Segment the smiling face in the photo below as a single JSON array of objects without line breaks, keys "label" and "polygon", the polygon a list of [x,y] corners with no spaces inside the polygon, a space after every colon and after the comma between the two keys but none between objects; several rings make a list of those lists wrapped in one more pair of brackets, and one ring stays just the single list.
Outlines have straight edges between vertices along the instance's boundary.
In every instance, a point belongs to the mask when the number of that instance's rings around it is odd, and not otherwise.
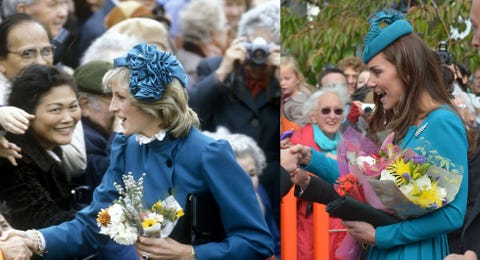
[{"label": "smiling face", "polygon": [[[337,94],[331,93],[326,93],[319,97],[318,100],[317,108],[311,116],[311,122],[316,123],[325,135],[332,139],[334,135],[338,130],[343,120],[343,114],[338,115],[334,112],[337,111],[344,110],[340,99]],[[324,111],[330,111],[326,114],[322,113],[322,109]]]},{"label": "smiling face", "polygon": [[51,150],[60,145],[64,145],[70,143],[74,129],[81,116],[81,114],[77,98],[75,93],[69,85],[62,85],[53,88],[42,97],[40,98],[39,103],[35,110],[35,118],[32,122],[31,131],[32,135],[38,140],[42,147],[48,150]]},{"label": "smiling face", "polygon": [[398,75],[396,67],[392,63],[385,59],[385,55],[381,52],[373,58],[368,62],[368,67],[371,73],[367,85],[372,88],[375,93],[380,96],[380,101],[382,102],[384,110],[389,110],[394,108],[397,103],[405,96],[405,87]]},{"label": "smiling face", "polygon": [[119,84],[118,80],[114,80],[111,82],[112,98],[110,105],[110,111],[114,112],[119,120],[125,135],[140,134],[150,137],[158,133],[160,129],[159,125],[160,125],[159,119],[154,117],[133,104],[132,96],[127,88]]}]

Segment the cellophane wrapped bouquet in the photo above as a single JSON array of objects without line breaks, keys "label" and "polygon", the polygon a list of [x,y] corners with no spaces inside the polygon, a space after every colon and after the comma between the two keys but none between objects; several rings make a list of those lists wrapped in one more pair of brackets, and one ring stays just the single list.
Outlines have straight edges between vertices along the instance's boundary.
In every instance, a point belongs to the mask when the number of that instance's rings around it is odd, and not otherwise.
[{"label": "cellophane wrapped bouquet", "polygon": [[176,224],[179,218],[184,215],[184,211],[172,194],[163,200],[156,201],[149,209],[143,205],[143,175],[136,181],[131,173],[122,176],[123,186],[117,183],[113,183],[119,194],[119,198],[109,207],[101,210],[98,214],[97,221],[100,228],[100,233],[107,235],[117,243],[125,245],[131,245],[135,243],[139,235],[163,238],[169,236]]},{"label": "cellophane wrapped bouquet", "polygon": [[[444,206],[453,200],[458,192],[463,177],[455,171],[448,171],[438,166],[452,163],[438,154],[433,150],[428,150],[428,142],[420,150],[424,154],[419,154],[410,149],[403,150],[397,145],[393,145],[394,133],[390,133],[379,148],[365,136],[351,128],[347,128],[344,133],[342,141],[338,147],[338,163],[340,175],[336,185],[337,192],[342,196],[350,196],[360,201],[393,215],[402,220],[418,217]],[[359,245],[352,245],[352,240],[349,236],[336,252],[337,256],[347,259],[357,259],[360,250]],[[429,155],[425,156],[427,150]]]}]

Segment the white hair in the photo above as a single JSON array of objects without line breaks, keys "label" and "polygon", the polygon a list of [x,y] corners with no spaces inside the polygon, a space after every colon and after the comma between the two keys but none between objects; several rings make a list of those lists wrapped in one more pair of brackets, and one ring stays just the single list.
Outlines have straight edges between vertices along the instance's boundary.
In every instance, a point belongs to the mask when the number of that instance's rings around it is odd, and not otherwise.
[{"label": "white hair", "polygon": [[260,148],[255,140],[249,136],[242,134],[234,133],[232,134],[227,128],[223,127],[218,127],[215,133],[204,131],[203,133],[215,139],[222,139],[228,142],[232,148],[234,153],[237,158],[241,158],[249,154],[253,159],[255,163],[255,166],[258,172],[258,175],[261,175],[262,171],[265,169],[267,164],[265,155],[262,149]]},{"label": "white hair", "polygon": [[303,106],[303,117],[309,120],[311,115],[318,109],[318,99],[328,93],[334,94],[338,96],[343,107],[345,107],[349,99],[348,91],[346,86],[342,84],[337,84],[333,85],[330,85],[323,87],[315,92],[311,95],[309,97]]}]

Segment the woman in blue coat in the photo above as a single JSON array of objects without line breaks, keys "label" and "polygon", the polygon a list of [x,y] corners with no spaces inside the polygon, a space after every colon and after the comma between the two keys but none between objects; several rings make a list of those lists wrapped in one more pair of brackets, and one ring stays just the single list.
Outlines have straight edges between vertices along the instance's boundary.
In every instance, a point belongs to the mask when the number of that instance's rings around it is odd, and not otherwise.
[{"label": "woman in blue coat", "polygon": [[218,242],[210,242],[193,246],[187,242],[181,243],[172,238],[149,238],[140,236],[135,244],[137,252],[145,259],[264,259],[273,255],[273,240],[257,203],[252,182],[238,164],[228,143],[224,141],[216,141],[202,134],[197,128],[199,124],[197,116],[187,105],[186,82],[186,75],[181,65],[171,53],[160,51],[153,46],[142,43],[132,48],[125,56],[115,59],[114,66],[104,77],[103,85],[112,91],[111,109],[119,119],[123,128],[123,133],[117,135],[112,143],[111,163],[101,183],[95,191],[92,203],[76,215],[75,219],[57,226],[27,232],[34,241],[44,241],[38,246],[47,252],[44,256],[48,259],[65,259],[98,249],[109,237],[100,234],[96,221],[97,214],[103,208],[110,206],[119,195],[113,183],[122,183],[122,176],[131,172],[136,179],[145,174],[143,183],[144,203],[148,207],[171,193],[183,208],[190,193],[211,192],[220,209],[220,215],[227,238]]},{"label": "woman in blue coat", "polygon": [[[453,201],[437,210],[417,218],[402,221],[396,224],[374,228],[371,224],[358,221],[343,221],[349,232],[357,241],[371,246],[367,259],[442,259],[449,253],[447,236],[446,234],[461,227],[466,208],[468,174],[467,157],[468,143],[465,126],[453,105],[441,78],[439,61],[435,55],[413,32],[411,25],[398,13],[379,12],[370,20],[371,26],[366,38],[363,59],[372,74],[367,85],[374,90],[375,107],[369,126],[369,132],[372,136],[385,130],[392,130],[396,133],[394,143],[404,148],[411,148],[434,162],[437,155],[445,159],[447,163],[438,166],[463,175],[462,182],[458,193]],[[328,162],[324,156],[304,147],[294,147],[294,152],[302,152],[301,162],[306,170],[317,173],[328,182],[334,182],[338,176],[338,167]],[[386,27],[379,27],[382,22],[387,23]]]}]

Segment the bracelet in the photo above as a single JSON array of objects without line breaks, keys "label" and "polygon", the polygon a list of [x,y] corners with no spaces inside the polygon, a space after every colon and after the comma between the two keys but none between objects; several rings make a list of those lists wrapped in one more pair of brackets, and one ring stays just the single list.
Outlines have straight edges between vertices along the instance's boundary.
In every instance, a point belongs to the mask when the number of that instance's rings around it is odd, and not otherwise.
[{"label": "bracelet", "polygon": [[46,252],[42,247],[41,239],[40,236],[39,231],[38,231],[34,229],[30,229],[26,231],[26,232],[29,238],[33,240],[37,243],[37,249],[34,253],[40,256],[43,256]]},{"label": "bracelet", "polygon": [[191,247],[192,250],[191,251],[190,260],[196,260],[197,259],[196,256],[195,251],[193,245]]}]

